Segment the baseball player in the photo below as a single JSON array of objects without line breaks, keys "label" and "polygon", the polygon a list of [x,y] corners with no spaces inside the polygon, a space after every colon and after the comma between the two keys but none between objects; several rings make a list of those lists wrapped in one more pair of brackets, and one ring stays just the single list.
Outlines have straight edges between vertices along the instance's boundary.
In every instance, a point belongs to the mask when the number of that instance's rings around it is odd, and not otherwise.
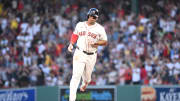
[{"label": "baseball player", "polygon": [[99,12],[98,9],[94,8],[90,8],[87,14],[87,21],[77,23],[77,24],[73,33],[71,37],[70,43],[68,47],[68,51],[71,52],[72,52],[74,44],[76,43],[76,47],[73,58],[73,70],[72,77],[70,83],[70,90],[69,101],[75,101],[76,97],[76,93],[82,76],[82,83],[80,87],[80,91],[85,91],[86,87],[87,87],[91,80],[91,75],[96,61],[97,55],[97,47],[99,46],[103,46],[107,45],[107,36],[105,30],[103,26],[96,22],[97,21],[99,16]]}]

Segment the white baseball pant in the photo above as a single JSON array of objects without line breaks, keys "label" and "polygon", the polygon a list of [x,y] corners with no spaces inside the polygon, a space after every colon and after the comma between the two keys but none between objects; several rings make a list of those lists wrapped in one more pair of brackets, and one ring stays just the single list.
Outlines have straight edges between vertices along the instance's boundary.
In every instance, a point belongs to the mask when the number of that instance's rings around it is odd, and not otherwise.
[{"label": "white baseball pant", "polygon": [[82,51],[78,49],[76,49],[73,57],[73,70],[72,77],[70,83],[70,90],[69,101],[75,101],[76,97],[77,90],[80,82],[81,76],[82,78],[82,85],[84,82],[88,82],[88,84],[91,80],[91,75],[95,65],[97,56],[97,53],[95,53],[92,55],[88,55],[86,54]]}]

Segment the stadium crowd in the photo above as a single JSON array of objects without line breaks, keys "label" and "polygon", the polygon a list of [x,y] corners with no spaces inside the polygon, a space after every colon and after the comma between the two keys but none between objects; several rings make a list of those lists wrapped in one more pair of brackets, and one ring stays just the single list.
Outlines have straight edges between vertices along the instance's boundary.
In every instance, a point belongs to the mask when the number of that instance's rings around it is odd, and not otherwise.
[{"label": "stadium crowd", "polygon": [[98,59],[92,77],[91,85],[126,85],[128,84],[133,85],[137,84],[148,85],[174,85],[180,84],[180,2],[176,2],[179,0],[139,0],[138,13],[132,12],[132,5],[131,0],[0,0],[0,88],[11,88],[33,86],[39,86],[46,85],[50,86],[59,85],[69,85],[70,80],[72,73],[72,54],[67,51],[67,48],[69,41],[71,35],[77,22],[86,20],[86,14],[89,8],[95,7],[100,10],[100,16],[98,22],[104,25],[107,33],[109,44],[105,47],[98,47]]}]

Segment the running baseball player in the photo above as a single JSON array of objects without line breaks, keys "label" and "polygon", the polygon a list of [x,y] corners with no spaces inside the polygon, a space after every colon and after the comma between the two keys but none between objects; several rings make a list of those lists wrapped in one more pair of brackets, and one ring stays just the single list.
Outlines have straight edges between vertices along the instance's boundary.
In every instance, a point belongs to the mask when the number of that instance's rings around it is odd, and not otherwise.
[{"label": "running baseball player", "polygon": [[82,76],[82,83],[80,87],[80,91],[85,91],[86,87],[87,87],[91,80],[91,75],[94,68],[97,56],[97,47],[99,46],[103,46],[107,45],[107,36],[105,30],[103,26],[96,22],[97,21],[99,16],[99,12],[98,9],[94,8],[90,8],[87,14],[87,21],[77,23],[77,24],[73,33],[71,37],[70,43],[68,47],[68,51],[71,52],[72,52],[75,42],[76,44],[76,48],[73,57],[73,70],[72,77],[70,83],[70,90],[69,101],[75,101],[76,97],[76,93]]}]

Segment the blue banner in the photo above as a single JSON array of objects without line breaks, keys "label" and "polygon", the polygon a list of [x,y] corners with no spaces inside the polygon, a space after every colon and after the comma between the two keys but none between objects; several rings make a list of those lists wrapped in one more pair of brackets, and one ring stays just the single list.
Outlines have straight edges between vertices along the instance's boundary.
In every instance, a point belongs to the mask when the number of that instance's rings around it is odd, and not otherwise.
[{"label": "blue banner", "polygon": [[0,101],[36,101],[35,98],[35,89],[33,88],[29,89],[16,89],[4,90],[0,90]]},{"label": "blue banner", "polygon": [[166,88],[161,88],[163,87],[159,88],[154,88],[156,89],[157,101],[180,101],[180,87]]},{"label": "blue banner", "polygon": [[158,87],[144,86],[142,86],[141,89],[141,101],[180,101],[180,87],[174,87],[176,86],[172,87],[160,87],[162,86]]}]

